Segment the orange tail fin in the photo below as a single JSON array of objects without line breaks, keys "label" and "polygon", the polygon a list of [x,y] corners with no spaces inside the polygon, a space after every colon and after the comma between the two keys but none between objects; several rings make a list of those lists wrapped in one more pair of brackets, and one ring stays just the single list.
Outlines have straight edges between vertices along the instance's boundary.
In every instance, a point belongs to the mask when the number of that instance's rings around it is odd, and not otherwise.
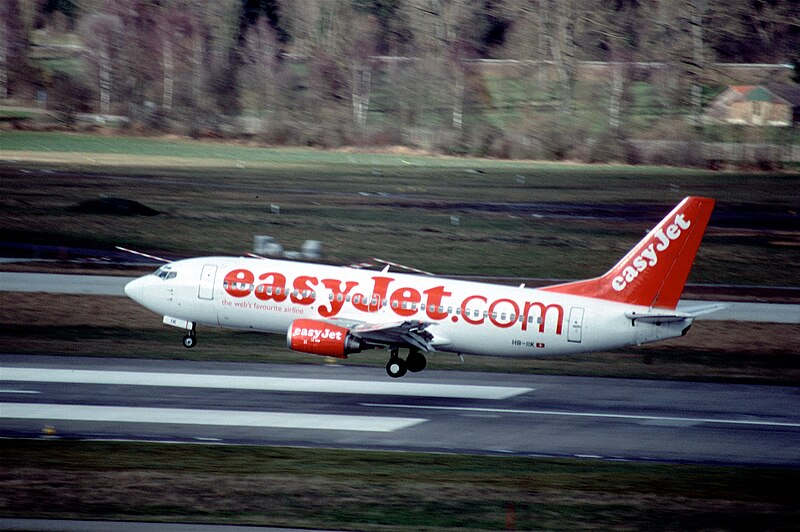
[{"label": "orange tail fin", "polygon": [[714,199],[701,197],[687,197],[677,206],[641,241],[607,273],[598,278],[545,287],[543,290],[666,309],[675,309],[681,295],[715,204]]}]

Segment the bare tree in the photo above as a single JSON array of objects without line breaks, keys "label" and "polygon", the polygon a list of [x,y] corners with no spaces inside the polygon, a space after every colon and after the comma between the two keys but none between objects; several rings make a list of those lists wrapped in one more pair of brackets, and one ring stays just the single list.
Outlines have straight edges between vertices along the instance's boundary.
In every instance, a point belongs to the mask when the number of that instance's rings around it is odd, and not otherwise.
[{"label": "bare tree", "polygon": [[274,104],[276,100],[278,89],[276,81],[280,64],[279,58],[280,50],[279,42],[275,31],[264,17],[260,17],[248,30],[242,53],[245,63],[251,67],[252,74],[251,79],[254,85],[260,85],[260,93],[263,97],[263,108],[268,111],[275,111]]},{"label": "bare tree", "polygon": [[85,48],[89,59],[97,71],[97,83],[99,95],[99,110],[101,114],[110,114],[111,94],[116,61],[122,37],[123,25],[120,18],[116,14],[102,13],[95,13],[90,15],[84,20],[82,32],[86,37],[86,44]]},{"label": "bare tree", "polygon": [[4,99],[8,98],[8,56],[9,40],[8,36],[9,32],[7,27],[9,18],[6,13],[0,13],[0,98]]},{"label": "bare tree", "polygon": [[9,86],[15,73],[18,76],[27,69],[28,38],[24,22],[22,18],[18,0],[0,0],[0,99],[8,98],[11,90]]},{"label": "bare tree", "polygon": [[561,91],[562,111],[571,114],[575,109],[576,86],[578,57],[575,39],[576,27],[579,15],[576,0],[543,0],[542,9],[544,37],[557,72]]}]

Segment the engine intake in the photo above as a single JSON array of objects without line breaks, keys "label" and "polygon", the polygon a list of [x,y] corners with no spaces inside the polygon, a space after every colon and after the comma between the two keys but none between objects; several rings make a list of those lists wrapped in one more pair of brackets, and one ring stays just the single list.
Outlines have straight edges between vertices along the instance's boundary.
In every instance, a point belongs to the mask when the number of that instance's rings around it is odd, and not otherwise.
[{"label": "engine intake", "polygon": [[287,344],[290,349],[301,352],[330,357],[345,358],[352,353],[360,352],[364,347],[362,340],[351,334],[348,329],[317,320],[301,319],[292,322],[287,332]]}]

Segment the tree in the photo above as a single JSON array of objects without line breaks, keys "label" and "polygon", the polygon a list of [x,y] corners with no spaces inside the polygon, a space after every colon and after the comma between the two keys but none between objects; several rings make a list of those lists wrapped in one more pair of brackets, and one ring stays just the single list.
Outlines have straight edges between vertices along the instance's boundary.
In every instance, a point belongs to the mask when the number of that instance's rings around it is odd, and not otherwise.
[{"label": "tree", "polygon": [[13,83],[21,79],[30,68],[28,62],[28,40],[26,28],[22,19],[18,0],[0,0],[0,98],[7,99],[12,91]]},{"label": "tree", "polygon": [[260,86],[260,94],[264,95],[263,108],[269,111],[276,111],[274,105],[277,98],[278,87],[277,83],[279,70],[281,66],[280,55],[280,45],[277,33],[266,17],[261,17],[248,28],[241,54],[245,65],[249,66],[247,79],[256,87]]},{"label": "tree", "polygon": [[99,110],[101,114],[110,114],[112,84],[114,80],[115,62],[118,58],[122,36],[123,26],[121,19],[115,14],[107,13],[94,13],[85,18],[83,25],[82,32],[86,37],[86,45],[85,49],[89,60],[95,69],[99,96]]}]

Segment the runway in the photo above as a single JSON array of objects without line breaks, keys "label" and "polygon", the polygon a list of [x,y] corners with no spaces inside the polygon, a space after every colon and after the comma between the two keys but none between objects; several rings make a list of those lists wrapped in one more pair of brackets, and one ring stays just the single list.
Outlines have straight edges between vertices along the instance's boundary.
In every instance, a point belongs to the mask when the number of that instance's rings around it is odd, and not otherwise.
[{"label": "runway", "polygon": [[800,390],[788,387],[593,378],[428,371],[396,381],[388,380],[381,370],[351,366],[253,364],[33,356],[0,354],[0,437],[110,439],[204,443],[306,446],[312,447],[560,457],[588,457],[617,460],[800,466]]},{"label": "runway", "polygon": [[[50,274],[14,272],[0,272],[0,291],[17,292],[39,292],[63,294],[124,296],[124,285],[135,278],[114,276]],[[740,302],[723,302],[727,307],[715,312],[699,316],[697,320],[757,322],[800,324],[800,304]],[[679,311],[687,308],[708,306],[719,302],[699,300],[681,300],[678,306]]]}]

